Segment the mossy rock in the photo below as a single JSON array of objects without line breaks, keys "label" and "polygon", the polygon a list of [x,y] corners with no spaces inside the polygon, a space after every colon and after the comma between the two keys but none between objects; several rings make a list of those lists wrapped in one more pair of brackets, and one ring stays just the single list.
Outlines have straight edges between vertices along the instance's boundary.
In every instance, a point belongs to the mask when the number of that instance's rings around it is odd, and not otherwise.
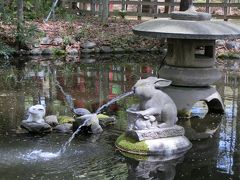
[{"label": "mossy rock", "polygon": [[69,123],[73,123],[75,121],[73,117],[67,116],[58,116],[58,120],[59,124]]},{"label": "mossy rock", "polygon": [[143,161],[148,160],[148,156],[144,155],[132,154],[133,153],[122,152],[121,150],[121,154],[128,158],[134,159],[138,161]]},{"label": "mossy rock", "polygon": [[225,52],[220,54],[219,53],[218,58],[223,59],[240,59],[240,53],[238,52]]},{"label": "mossy rock", "polygon": [[178,117],[183,117],[190,118],[191,116],[191,111],[190,111],[186,109],[180,109],[182,110],[178,110],[177,114],[178,112]]},{"label": "mossy rock", "polygon": [[146,141],[136,141],[136,140],[126,136],[126,134],[125,133],[118,137],[118,138],[115,143],[116,147],[123,151],[130,153],[136,154],[140,154],[145,155],[149,154],[149,149],[146,143],[144,142]]},{"label": "mossy rock", "polygon": [[114,117],[109,116],[102,114],[98,114],[97,116],[99,120],[99,124],[103,127],[105,127],[115,124],[116,118]]},{"label": "mossy rock", "polygon": [[99,119],[106,119],[111,118],[109,116],[102,114],[98,114],[97,117]]}]

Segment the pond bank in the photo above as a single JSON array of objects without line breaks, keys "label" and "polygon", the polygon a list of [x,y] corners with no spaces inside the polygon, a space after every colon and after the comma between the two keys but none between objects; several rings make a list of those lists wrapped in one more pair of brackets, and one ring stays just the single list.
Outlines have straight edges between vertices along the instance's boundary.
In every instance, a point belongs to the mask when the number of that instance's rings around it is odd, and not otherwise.
[{"label": "pond bank", "polygon": [[[35,26],[34,35],[26,39],[24,43],[25,47],[20,49],[16,54],[25,55],[71,55],[103,53],[122,53],[160,51],[164,45],[164,40],[158,40],[141,37],[134,35],[132,31],[132,27],[142,22],[143,21],[130,20],[115,18],[110,19],[107,25],[102,24],[97,17],[87,16],[65,20],[49,21],[47,24],[40,21],[35,21],[32,23],[26,21],[24,30],[26,33],[31,26]],[[13,33],[12,33],[16,27],[10,24],[2,22],[0,25],[0,29],[4,30],[0,34],[1,39],[12,46],[16,44]]]},{"label": "pond bank", "polygon": [[[43,23],[42,21],[26,22],[25,23],[23,32],[24,46],[15,52],[16,56],[27,55],[37,56],[42,55],[52,55],[63,56],[67,55],[79,57],[94,54],[123,54],[137,52],[153,52],[162,53],[166,47],[165,39],[152,39],[138,36],[133,34],[132,30],[134,26],[143,22],[144,21],[116,18],[109,19],[108,24],[103,25],[97,17],[89,16],[77,16],[79,17],[66,18],[66,20],[49,21],[48,23]],[[230,58],[239,59],[240,55],[239,52],[240,48],[240,44],[239,40],[228,41],[222,40],[217,40],[217,56],[225,58]],[[1,28],[0,37],[4,42],[12,47],[16,47],[16,38],[14,34],[16,27],[10,23],[0,21],[0,30]],[[24,34],[32,34],[32,36],[28,37],[29,35],[24,36]],[[0,57],[1,55],[1,43],[0,45]]]}]

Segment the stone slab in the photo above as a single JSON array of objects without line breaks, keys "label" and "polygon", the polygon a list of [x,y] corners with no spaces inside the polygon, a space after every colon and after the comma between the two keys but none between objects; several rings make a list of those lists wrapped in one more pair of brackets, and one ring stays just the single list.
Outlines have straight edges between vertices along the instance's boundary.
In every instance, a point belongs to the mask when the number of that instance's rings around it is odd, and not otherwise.
[{"label": "stone slab", "polygon": [[229,22],[213,20],[209,21],[196,21],[184,20],[162,19],[155,19],[153,20],[147,21],[138,25],[133,28],[133,32],[138,35],[146,36],[156,38],[167,38],[190,39],[207,39],[211,40],[222,39],[233,39],[240,38],[240,26]]},{"label": "stone slab", "polygon": [[184,136],[179,136],[175,137],[171,137],[158,139],[150,140],[146,140],[145,142],[147,145],[149,149],[149,154],[152,155],[160,155],[171,156],[174,154],[180,154],[189,150],[192,146],[191,142]]},{"label": "stone slab", "polygon": [[[131,147],[133,147],[135,143],[126,139],[124,139],[125,143],[122,144],[120,140],[120,142],[116,142],[115,146],[121,151],[126,152],[133,154],[144,155],[154,155],[165,156],[163,157],[167,159],[170,158],[170,159],[174,156],[176,156],[187,152],[192,146],[191,142],[184,136],[178,136],[176,137],[169,137],[156,139],[148,140],[143,141],[143,142],[145,145],[147,147],[145,151],[139,151],[135,149],[131,149]],[[131,144],[131,146],[128,145]]]},{"label": "stone slab", "polygon": [[208,13],[192,11],[188,12],[188,11],[183,12],[179,11],[174,11],[176,12],[172,12],[170,15],[172,19],[183,20],[193,20],[197,21],[210,20],[212,17],[212,15]]},{"label": "stone slab", "polygon": [[159,128],[143,130],[135,130],[127,131],[126,134],[129,137],[134,139],[138,141],[147,140],[157,139],[162,138],[170,137],[183,136],[185,132],[183,127],[176,125],[175,126],[166,128]]},{"label": "stone slab", "polygon": [[52,129],[50,125],[46,123],[42,123],[30,122],[22,121],[21,125],[19,126],[22,128],[26,130],[31,133],[48,133],[52,131]]},{"label": "stone slab", "polygon": [[201,87],[208,86],[214,83],[220,79],[222,75],[220,71],[216,68],[215,67],[209,68],[186,68],[169,66],[165,65],[166,66],[163,66],[159,72],[160,77],[163,78],[172,80],[172,85],[178,86],[197,87]]}]

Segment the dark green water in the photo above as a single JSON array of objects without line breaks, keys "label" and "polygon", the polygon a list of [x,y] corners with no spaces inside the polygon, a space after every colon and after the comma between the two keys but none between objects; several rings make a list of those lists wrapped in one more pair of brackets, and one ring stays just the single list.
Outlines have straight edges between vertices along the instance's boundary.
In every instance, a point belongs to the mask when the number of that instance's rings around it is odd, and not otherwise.
[{"label": "dark green water", "polygon": [[96,136],[79,136],[75,138],[65,153],[59,157],[50,159],[33,157],[29,158],[29,154],[34,151],[57,152],[72,134],[53,133],[43,136],[35,136],[27,134],[19,133],[18,127],[25,114],[28,107],[39,102],[47,107],[47,115],[55,114],[60,115],[72,115],[63,95],[55,85],[55,78],[59,81],[65,92],[72,96],[75,107],[85,107],[93,112],[100,106],[116,96],[128,91],[139,78],[157,74],[159,57],[155,55],[138,55],[134,54],[127,56],[113,56],[93,58],[94,57],[83,58],[79,61],[67,61],[63,59],[46,59],[36,58],[29,61],[21,60],[22,64],[13,64],[0,69],[0,156],[0,179],[80,179],[185,179],[240,179],[240,119],[238,114],[239,110],[239,72],[232,69],[239,61],[225,61],[225,68],[221,62],[219,66],[223,72],[223,78],[215,85],[223,99],[225,107],[225,115],[209,114],[204,117],[206,107],[202,104],[194,106],[192,113],[205,118],[182,119],[180,123],[199,133],[218,128],[214,136],[210,138],[192,141],[193,147],[181,158],[169,161],[159,161],[155,156],[154,161],[138,161],[134,159],[127,158],[115,149],[114,145],[116,138],[126,129],[126,116],[125,109],[137,101],[131,97],[126,98],[109,107],[107,114],[116,116],[117,120],[116,124],[104,129],[103,134]]}]

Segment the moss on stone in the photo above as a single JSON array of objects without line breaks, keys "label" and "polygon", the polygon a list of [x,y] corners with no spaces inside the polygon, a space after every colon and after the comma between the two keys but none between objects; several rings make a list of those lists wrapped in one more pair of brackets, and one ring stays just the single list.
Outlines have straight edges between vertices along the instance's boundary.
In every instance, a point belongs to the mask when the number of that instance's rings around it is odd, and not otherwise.
[{"label": "moss on stone", "polygon": [[118,138],[116,142],[116,146],[123,150],[124,150],[130,153],[143,154],[148,154],[149,150],[149,149],[146,143],[144,142],[146,141],[140,141],[140,142],[133,139],[129,137],[127,137],[125,133],[118,137]]},{"label": "moss on stone", "polygon": [[240,55],[239,52],[225,52],[220,54],[219,53],[218,58],[223,59],[240,59]]},{"label": "moss on stone", "polygon": [[75,121],[73,117],[65,116],[58,116],[58,121],[60,124],[69,123],[73,123]]},{"label": "moss on stone", "polygon": [[186,109],[180,109],[182,110],[178,110],[178,116],[181,117],[185,117],[189,118],[191,116],[191,112]]},{"label": "moss on stone", "polygon": [[100,119],[107,119],[111,117],[108,116],[103,114],[99,114],[96,116]]},{"label": "moss on stone", "polygon": [[134,154],[125,152],[121,152],[125,157],[137,160],[138,161],[143,161],[144,159],[144,161],[148,159],[148,156],[144,155]]}]

